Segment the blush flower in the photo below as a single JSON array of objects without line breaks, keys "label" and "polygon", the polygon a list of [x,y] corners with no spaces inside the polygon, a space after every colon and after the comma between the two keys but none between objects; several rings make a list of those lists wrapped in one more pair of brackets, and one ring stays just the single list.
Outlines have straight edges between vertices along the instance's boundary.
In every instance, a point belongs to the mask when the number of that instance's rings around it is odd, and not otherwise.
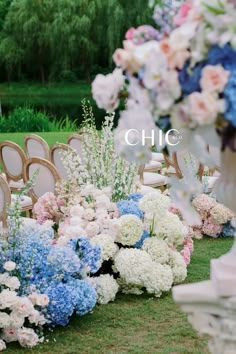
[{"label": "blush flower", "polygon": [[210,93],[206,92],[198,93],[200,92],[195,92],[190,95],[189,95],[188,99],[190,111],[190,115],[193,121],[196,121],[200,126],[207,125],[214,123],[216,121],[218,110],[218,103],[217,101]]},{"label": "blush flower", "polygon": [[208,65],[203,69],[202,74],[202,76],[200,82],[200,83],[202,90],[210,92],[217,92],[219,93],[223,91],[227,83],[229,78],[230,72],[226,70],[220,65],[212,66],[214,65]]}]

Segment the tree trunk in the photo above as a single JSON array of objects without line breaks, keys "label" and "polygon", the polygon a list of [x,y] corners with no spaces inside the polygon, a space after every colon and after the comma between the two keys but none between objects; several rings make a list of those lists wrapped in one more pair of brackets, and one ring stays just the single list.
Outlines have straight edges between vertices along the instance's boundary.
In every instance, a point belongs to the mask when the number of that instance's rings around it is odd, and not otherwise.
[{"label": "tree trunk", "polygon": [[45,76],[44,67],[42,63],[39,64],[40,68],[40,74],[42,86],[45,86]]}]

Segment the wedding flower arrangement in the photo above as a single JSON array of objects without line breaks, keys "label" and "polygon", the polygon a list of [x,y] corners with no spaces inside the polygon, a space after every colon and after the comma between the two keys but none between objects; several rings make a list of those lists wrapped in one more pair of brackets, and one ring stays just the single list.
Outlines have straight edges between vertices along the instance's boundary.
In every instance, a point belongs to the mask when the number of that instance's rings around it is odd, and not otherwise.
[{"label": "wedding flower arrangement", "polygon": [[201,194],[194,198],[192,203],[195,208],[200,215],[203,224],[196,226],[192,226],[190,231],[195,238],[201,238],[205,235],[216,238],[216,237],[221,236],[225,237],[234,235],[234,230],[231,224],[231,220],[235,217],[234,213],[230,211],[227,207],[219,203],[212,197],[205,194]]},{"label": "wedding flower arrangement", "polygon": [[[130,161],[148,161],[151,157],[150,145],[152,139],[146,139],[146,145],[142,144],[137,138],[141,136],[142,130],[145,129],[145,136],[150,137],[153,130],[158,136],[160,128],[165,132],[172,128],[177,130],[183,136],[183,140],[173,148],[186,149],[196,157],[198,161],[212,168],[216,165],[207,149],[207,145],[214,146],[221,150],[235,151],[236,113],[235,84],[236,70],[235,66],[236,58],[236,39],[235,24],[236,10],[235,3],[229,0],[217,1],[192,0],[181,4],[176,15],[173,19],[173,28],[167,36],[145,36],[145,40],[136,40],[136,31],[129,31],[122,48],[115,51],[113,58],[117,67],[109,77],[98,75],[92,85],[93,96],[99,107],[109,111],[113,110],[111,101],[116,102],[115,109],[119,103],[119,88],[127,90],[127,96],[126,109],[121,113],[118,127],[115,134],[117,152]],[[192,192],[184,189],[177,183],[176,188],[182,196]],[[131,144],[127,144],[125,140],[127,130],[136,129],[129,135]],[[182,202],[182,211],[191,205],[189,197],[187,202]],[[228,197],[227,205],[235,208],[234,202]],[[232,169],[227,165],[230,174],[235,175]],[[218,186],[218,193],[222,196],[223,191]],[[232,179],[230,189],[235,184]],[[103,92],[103,100],[99,99]],[[113,75],[116,79],[112,80]],[[171,147],[167,146],[170,151]]]},{"label": "wedding flower arrangement", "polygon": [[59,224],[57,244],[62,245],[72,241],[77,234],[89,238],[91,244],[99,246],[101,250],[101,259],[100,268],[92,279],[98,294],[98,302],[103,304],[114,300],[118,291],[141,294],[144,290],[159,297],[164,291],[168,291],[172,285],[183,281],[187,274],[187,265],[190,261],[190,256],[193,249],[193,242],[188,236],[188,231],[178,216],[168,211],[171,203],[170,198],[164,195],[158,190],[144,196],[140,194],[130,194],[127,200],[121,200],[115,204],[111,200],[111,194],[104,194],[104,190],[99,190],[89,184],[81,190],[81,194],[87,197],[79,204],[72,207],[69,216]]}]

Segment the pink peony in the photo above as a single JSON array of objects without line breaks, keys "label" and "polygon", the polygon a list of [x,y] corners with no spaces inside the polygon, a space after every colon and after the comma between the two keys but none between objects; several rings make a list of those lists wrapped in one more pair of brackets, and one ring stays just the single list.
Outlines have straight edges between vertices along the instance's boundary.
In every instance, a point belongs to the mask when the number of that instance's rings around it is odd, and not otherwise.
[{"label": "pink peony", "polygon": [[177,14],[173,19],[174,25],[179,26],[180,26],[186,22],[189,12],[192,8],[192,5],[189,3],[186,2],[182,3]]},{"label": "pink peony", "polygon": [[125,37],[125,39],[129,40],[133,40],[134,39],[134,35],[136,30],[134,27],[132,27],[126,32]]},{"label": "pink peony", "polygon": [[230,72],[226,70],[220,65],[212,66],[213,65],[208,65],[203,69],[202,74],[202,76],[200,81],[201,89],[210,92],[217,92],[219,93],[223,91],[225,86],[227,83],[229,78]]},{"label": "pink peony", "polygon": [[217,237],[217,234],[220,234],[222,230],[223,226],[218,224],[213,224],[210,219],[206,219],[203,224],[202,231],[202,232],[208,236],[215,238]]},{"label": "pink peony", "polygon": [[189,107],[190,109],[190,113],[192,120],[196,122],[198,125],[202,126],[212,124],[216,121],[217,116],[218,112],[218,102],[210,93],[206,92],[194,92],[188,96]]}]

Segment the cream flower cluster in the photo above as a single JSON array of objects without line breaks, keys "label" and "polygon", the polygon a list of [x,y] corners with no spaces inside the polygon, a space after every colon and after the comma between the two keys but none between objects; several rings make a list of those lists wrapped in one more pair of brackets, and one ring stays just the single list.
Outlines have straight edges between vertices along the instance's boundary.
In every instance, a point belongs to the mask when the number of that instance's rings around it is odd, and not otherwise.
[{"label": "cream flower cluster", "polygon": [[131,246],[133,245],[141,238],[143,230],[143,224],[141,220],[135,215],[122,215],[118,220],[118,231],[116,239],[116,241],[122,244],[123,245]]},{"label": "cream flower cluster", "polygon": [[[180,263],[178,258],[175,264],[171,251],[166,248],[166,259],[159,254],[157,249],[161,242],[156,238],[157,242],[153,241],[143,246],[143,249],[120,249],[120,250],[115,257],[114,262],[114,269],[119,272],[120,277],[119,281],[122,291],[132,293],[141,293],[144,287],[148,293],[153,294],[158,297],[161,296],[162,292],[170,290],[172,284],[177,282],[180,280],[185,278],[187,273],[186,269],[186,265],[181,255],[176,252],[183,261],[180,266]],[[153,246],[156,242],[156,251],[151,251],[151,243]],[[162,261],[164,263],[156,262],[157,259]],[[165,247],[162,243],[163,249]],[[151,253],[149,254],[146,250],[147,250]],[[168,259],[169,265],[167,262]]]},{"label": "cream flower cluster", "polygon": [[112,275],[107,274],[103,274],[98,277],[92,279],[95,283],[97,294],[97,302],[100,304],[106,304],[109,302],[114,301],[117,293],[119,289],[119,286],[117,282]]},{"label": "cream flower cluster", "polygon": [[139,202],[139,206],[141,210],[145,213],[144,217],[144,221],[149,228],[151,234],[155,235],[159,238],[165,240],[167,244],[175,246],[182,244],[187,234],[187,230],[180,219],[178,215],[175,215],[167,210],[171,207],[171,200],[169,196],[163,195],[160,191],[156,191],[153,193],[149,193],[144,196]]},{"label": "cream flower cluster", "polygon": [[112,237],[107,234],[98,234],[91,239],[91,244],[96,244],[100,246],[101,250],[101,262],[106,261],[113,258],[118,251],[119,248],[118,247],[115,243]]},{"label": "cream flower cluster", "polygon": [[6,343],[18,341],[22,347],[31,348],[44,340],[40,338],[33,328],[24,327],[26,320],[35,327],[44,325],[46,322],[45,316],[41,314],[39,310],[35,309],[34,306],[43,307],[47,306],[49,302],[47,295],[41,294],[32,294],[28,297],[24,296],[19,296],[16,291],[20,287],[20,283],[17,277],[12,276],[8,273],[14,270],[16,266],[15,262],[9,261],[4,264],[4,268],[7,272],[0,275],[0,328],[1,332],[0,351],[6,349]]}]

